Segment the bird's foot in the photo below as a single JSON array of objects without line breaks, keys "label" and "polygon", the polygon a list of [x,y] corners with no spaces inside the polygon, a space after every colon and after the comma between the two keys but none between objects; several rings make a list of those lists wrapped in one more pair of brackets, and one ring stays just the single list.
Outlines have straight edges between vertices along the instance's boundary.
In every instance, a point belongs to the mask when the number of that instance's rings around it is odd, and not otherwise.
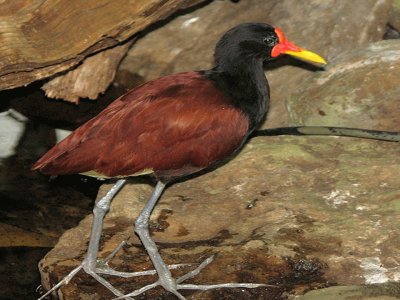
[{"label": "bird's foot", "polygon": [[[141,276],[153,275],[157,274],[157,271],[153,269],[153,270],[140,271],[134,272],[123,272],[117,271],[111,268],[109,265],[110,260],[119,252],[122,247],[126,245],[126,241],[122,241],[120,245],[115,248],[112,253],[107,256],[106,258],[102,259],[98,259],[97,262],[96,266],[95,273],[100,274],[104,274],[109,275],[126,278]],[[168,269],[176,269],[182,267],[189,266],[192,264],[174,264],[172,265],[168,265]]]},{"label": "bird's foot", "polygon": [[265,284],[243,283],[229,283],[209,285],[182,284],[183,282],[195,276],[200,273],[202,269],[203,269],[213,261],[214,257],[215,256],[211,256],[204,261],[195,269],[182,276],[171,282],[170,278],[162,278],[165,274],[159,274],[159,280],[151,284],[145,286],[130,293],[113,299],[113,300],[126,299],[137,296],[149,290],[158,286],[163,286],[167,290],[171,292],[177,296],[181,300],[186,300],[186,298],[177,291],[180,290],[206,290],[222,288],[253,288],[270,286],[271,287],[275,287],[270,285]]},{"label": "bird's foot", "polygon": [[[115,296],[122,297],[125,295],[120,291],[114,287],[106,280],[98,274],[103,274],[126,278],[140,276],[153,275],[157,274],[157,270],[150,270],[134,272],[120,272],[113,269],[108,265],[109,262],[116,254],[127,242],[123,242],[109,255],[103,259],[98,259],[94,267],[88,262],[86,258],[82,261],[80,265],[75,268],[60,281],[37,300],[42,300],[62,286],[68,284],[77,273],[83,269],[86,273],[90,275],[96,280],[112,292]],[[176,264],[167,266],[170,269],[175,269],[186,266],[190,265],[192,264]],[[133,299],[129,296],[127,296],[123,299]]]},{"label": "bird's foot", "polygon": [[[82,269],[88,274],[90,275],[109,290],[115,295],[118,296],[123,296],[123,293],[114,287],[106,280],[97,274],[97,268],[92,268],[86,259],[82,261],[82,262],[79,266],[75,268],[67,275],[60,281],[54,286],[50,289],[37,300],[41,300],[46,298],[46,297],[58,289],[62,286],[68,284],[77,273]],[[125,299],[131,299],[133,298],[129,297]],[[143,272],[138,272],[141,273]]]}]

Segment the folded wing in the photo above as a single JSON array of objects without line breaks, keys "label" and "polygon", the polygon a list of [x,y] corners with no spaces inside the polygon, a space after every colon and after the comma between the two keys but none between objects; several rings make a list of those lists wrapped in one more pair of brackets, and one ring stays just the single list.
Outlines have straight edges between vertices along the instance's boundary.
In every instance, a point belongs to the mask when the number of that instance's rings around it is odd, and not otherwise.
[{"label": "folded wing", "polygon": [[33,169],[53,175],[80,173],[109,177],[128,176],[152,172],[174,176],[182,176],[204,168],[232,154],[241,144],[247,133],[248,127],[248,117],[235,107],[227,97],[214,86],[213,82],[196,72],[191,72],[167,76],[145,84],[129,92],[116,100],[98,115],[77,129],[69,136],[51,149],[34,165]]}]

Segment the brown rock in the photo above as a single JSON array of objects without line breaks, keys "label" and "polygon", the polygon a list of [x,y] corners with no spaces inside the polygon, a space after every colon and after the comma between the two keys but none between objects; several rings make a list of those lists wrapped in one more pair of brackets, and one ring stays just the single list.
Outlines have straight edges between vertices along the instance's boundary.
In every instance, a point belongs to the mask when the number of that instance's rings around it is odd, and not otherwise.
[{"label": "brown rock", "polygon": [[[122,63],[119,69],[140,75],[144,81],[150,80],[166,74],[197,69],[204,69],[212,66],[212,56],[216,42],[224,32],[238,23],[247,22],[262,22],[269,23],[282,28],[289,38],[303,47],[325,56],[330,60],[344,51],[351,50],[357,46],[365,45],[373,41],[381,40],[392,2],[388,0],[378,1],[373,0],[359,1],[334,1],[314,0],[306,3],[289,0],[264,1],[260,0],[247,0],[236,3],[228,1],[215,1],[206,6],[191,13],[178,17],[166,25],[148,34],[134,45]],[[278,62],[277,68],[273,67],[267,73],[270,82],[272,103],[270,112],[265,127],[274,127],[286,125],[290,122],[285,103],[287,99],[303,82],[307,82],[315,70],[303,64],[290,59],[285,61]]]},{"label": "brown rock", "polygon": [[[165,193],[153,213],[152,222],[153,235],[167,263],[198,262],[216,252],[217,259],[194,279],[195,283],[206,283],[244,281],[274,283],[276,287],[239,292],[234,290],[213,291],[205,293],[195,292],[192,297],[196,299],[273,299],[281,297],[284,290],[292,294],[301,294],[306,290],[326,286],[328,282],[351,284],[380,282],[398,279],[400,254],[397,246],[399,221],[394,216],[398,215],[400,199],[400,160],[398,144],[356,139],[327,137],[266,137],[253,139],[237,157],[217,170],[172,186]],[[129,239],[131,245],[120,252],[111,263],[118,270],[130,271],[151,267],[147,257],[133,233],[132,224],[152,190],[149,185],[134,182],[126,186],[114,200],[106,220],[101,249],[101,257],[107,256],[121,240]],[[76,228],[65,233],[58,244],[41,262],[40,266],[44,287],[52,286],[81,261],[86,250],[91,217],[90,215]],[[81,274],[60,291],[64,299],[107,299],[111,296],[97,283]],[[110,281],[123,291],[131,291],[155,280],[155,278],[117,279],[108,277]],[[161,290],[153,290],[141,298],[169,299],[169,294]],[[100,194],[104,194],[111,185],[105,185]]]},{"label": "brown rock", "polygon": [[370,300],[395,300],[400,298],[400,291],[399,287],[397,283],[393,282],[393,283],[382,284],[354,286],[339,286],[331,287],[323,289],[311,291],[307,293],[303,296],[296,298],[296,300],[318,300],[322,299],[349,300],[355,299]]},{"label": "brown rock", "polygon": [[400,96],[400,87],[398,76],[400,69],[400,40],[389,40],[371,44],[364,48],[360,48],[343,54],[334,59],[324,72],[315,76],[308,86],[290,98],[289,107],[291,114],[292,124],[317,125],[330,125],[366,128],[380,130],[398,131],[400,127],[399,117],[400,109],[398,103]]},{"label": "brown rock", "polygon": [[22,229],[18,227],[14,226],[8,224],[0,223],[0,247],[51,247],[55,245],[54,239],[44,234],[38,234],[38,233]]},{"label": "brown rock", "polygon": [[400,1],[398,0],[393,0],[392,5],[389,16],[389,21],[390,25],[397,29],[399,32],[400,30]]}]

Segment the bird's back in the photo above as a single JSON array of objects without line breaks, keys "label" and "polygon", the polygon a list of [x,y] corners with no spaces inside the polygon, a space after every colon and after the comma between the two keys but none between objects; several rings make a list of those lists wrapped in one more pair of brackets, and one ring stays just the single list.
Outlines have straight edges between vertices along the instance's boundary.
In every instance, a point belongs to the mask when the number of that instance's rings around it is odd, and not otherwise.
[{"label": "bird's back", "polygon": [[98,115],[77,129],[69,136],[51,149],[33,166],[33,170],[39,170],[44,173],[54,175],[80,173],[102,177],[129,176],[153,172],[163,177],[177,177],[195,172],[229,156],[241,145],[248,129],[248,117],[234,106],[229,98],[216,88],[213,82],[197,72],[190,72],[171,75],[149,82],[129,92],[112,103]]}]

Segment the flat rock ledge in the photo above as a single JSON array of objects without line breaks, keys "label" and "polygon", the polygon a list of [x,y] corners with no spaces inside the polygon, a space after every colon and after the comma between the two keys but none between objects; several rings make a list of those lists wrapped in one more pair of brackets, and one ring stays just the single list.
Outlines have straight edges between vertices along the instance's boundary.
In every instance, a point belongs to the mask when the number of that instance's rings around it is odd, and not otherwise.
[{"label": "flat rock ledge", "polygon": [[[172,186],[168,188],[154,211],[152,219],[152,234],[167,263],[195,263],[191,266],[173,272],[181,275],[214,253],[216,260],[190,282],[202,284],[232,282],[268,283],[275,286],[251,290],[239,289],[223,289],[205,292],[183,291],[187,299],[285,299],[304,294],[308,291],[336,285],[376,284],[400,280],[400,234],[398,230],[400,223],[400,150],[397,143],[348,138],[322,137],[261,137],[251,140],[237,157],[214,171]],[[150,185],[137,180],[123,188],[114,200],[110,211],[106,217],[101,246],[101,256],[105,258],[123,239],[129,242],[110,263],[118,271],[132,271],[152,268],[150,261],[133,232],[133,222],[153,189]],[[57,245],[39,264],[44,288],[51,287],[81,261],[86,250],[92,216],[88,216],[78,226],[66,232]],[[82,272],[58,292],[60,299],[111,299],[112,295],[88,275]],[[130,292],[157,279],[149,276],[127,279],[108,277],[111,283],[124,292]],[[135,299],[175,299],[171,294],[158,287]],[[110,185],[102,186],[100,195],[104,194]]]}]

